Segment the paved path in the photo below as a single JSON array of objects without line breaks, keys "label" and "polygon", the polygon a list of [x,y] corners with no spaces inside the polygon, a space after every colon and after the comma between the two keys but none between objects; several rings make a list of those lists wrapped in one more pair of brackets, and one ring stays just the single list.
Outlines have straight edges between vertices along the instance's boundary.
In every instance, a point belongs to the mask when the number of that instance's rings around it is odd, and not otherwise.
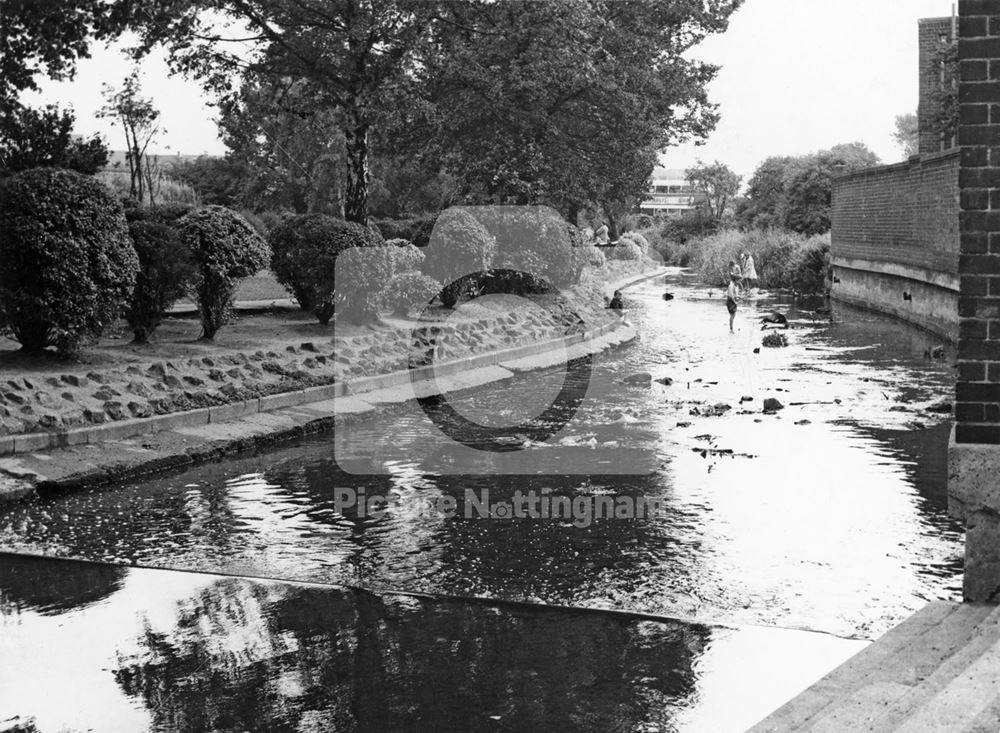
[{"label": "paved path", "polygon": [[935,602],[928,605],[752,728],[751,733],[786,731],[833,732],[877,731],[995,733],[1000,729],[1000,607],[991,605]]}]

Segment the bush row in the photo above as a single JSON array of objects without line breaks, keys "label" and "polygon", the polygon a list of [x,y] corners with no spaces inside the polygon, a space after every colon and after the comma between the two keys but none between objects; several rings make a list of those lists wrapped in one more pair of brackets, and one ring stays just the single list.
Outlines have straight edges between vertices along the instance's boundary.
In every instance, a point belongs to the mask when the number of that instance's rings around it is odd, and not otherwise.
[{"label": "bush row", "polygon": [[594,263],[593,247],[585,245],[578,229],[544,210],[484,209],[451,209],[433,220],[430,234],[424,225],[392,228],[381,222],[380,232],[401,235],[384,242],[372,230],[322,214],[289,217],[269,234],[273,270],[278,280],[324,324],[335,313],[349,321],[365,321],[385,308],[401,316],[436,299],[451,309],[467,294],[488,292],[529,293],[568,286],[578,281],[584,265]]},{"label": "bush row", "polygon": [[[27,351],[54,346],[62,355],[73,356],[84,339],[98,336],[108,324],[123,315],[140,343],[148,340],[173,302],[188,292],[197,299],[204,338],[210,340],[229,319],[237,283],[268,265],[301,306],[326,324],[334,315],[355,322],[373,318],[384,308],[401,315],[436,298],[449,308],[470,292],[539,292],[576,283],[585,265],[603,265],[603,254],[584,243],[580,231],[552,213],[497,209],[451,210],[431,221],[434,242],[425,223],[389,232],[401,235],[385,241],[376,226],[368,228],[321,214],[286,217],[271,228],[266,242],[253,222],[223,206],[194,207],[182,204],[126,209],[108,188],[91,178],[53,167],[25,171],[6,180],[0,190],[0,322]],[[619,245],[617,258],[639,258],[649,244],[632,240]]]}]

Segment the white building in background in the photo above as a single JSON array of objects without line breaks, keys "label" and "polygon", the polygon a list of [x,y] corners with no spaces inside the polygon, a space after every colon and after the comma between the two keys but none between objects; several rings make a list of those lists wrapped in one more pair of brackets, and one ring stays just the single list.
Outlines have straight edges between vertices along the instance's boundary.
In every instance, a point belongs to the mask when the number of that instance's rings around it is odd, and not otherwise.
[{"label": "white building in background", "polygon": [[684,171],[680,170],[658,167],[652,172],[650,188],[639,207],[640,213],[648,214],[654,216],[679,216],[688,211],[694,211],[698,205],[700,194],[686,181]]}]

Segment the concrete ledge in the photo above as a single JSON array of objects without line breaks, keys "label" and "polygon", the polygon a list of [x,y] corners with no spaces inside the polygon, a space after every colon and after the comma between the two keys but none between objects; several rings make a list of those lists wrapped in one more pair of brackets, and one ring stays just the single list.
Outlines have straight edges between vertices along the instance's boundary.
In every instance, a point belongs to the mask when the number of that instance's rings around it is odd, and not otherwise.
[{"label": "concrete ledge", "polygon": [[891,262],[877,261],[856,258],[834,257],[831,263],[836,267],[840,267],[855,270],[884,274],[946,289],[958,294],[960,290],[960,280],[957,272],[958,256],[955,252],[955,272],[944,272]]},{"label": "concrete ledge", "polygon": [[963,595],[967,602],[1000,602],[1000,445],[960,444],[955,442],[953,427],[949,441],[948,462],[948,509],[952,516],[965,522],[966,532]]},{"label": "concrete ledge", "polygon": [[[830,294],[833,299],[858,307],[891,316],[952,342],[958,339],[958,293],[952,289],[889,273],[846,267],[840,264],[834,264],[834,272],[839,281],[834,284]],[[910,294],[910,300],[904,299],[904,293]]]}]

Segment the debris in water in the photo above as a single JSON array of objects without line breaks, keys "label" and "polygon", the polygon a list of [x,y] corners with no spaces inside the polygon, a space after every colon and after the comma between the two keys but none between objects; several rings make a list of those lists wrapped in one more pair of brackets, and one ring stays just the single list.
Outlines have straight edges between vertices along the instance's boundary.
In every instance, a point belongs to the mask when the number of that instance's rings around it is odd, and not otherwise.
[{"label": "debris in water", "polygon": [[788,345],[788,340],[784,333],[775,331],[771,331],[765,335],[761,342],[763,346],[772,348],[785,347]]},{"label": "debris in water", "polygon": [[723,415],[727,412],[732,409],[730,405],[723,403],[715,403],[717,404],[707,407],[701,408],[695,407],[690,410],[689,414],[697,416],[706,416],[710,417]]},{"label": "debris in water", "polygon": [[645,386],[649,386],[652,380],[652,375],[647,372],[641,372],[629,376],[624,379],[623,383],[631,385]]}]

